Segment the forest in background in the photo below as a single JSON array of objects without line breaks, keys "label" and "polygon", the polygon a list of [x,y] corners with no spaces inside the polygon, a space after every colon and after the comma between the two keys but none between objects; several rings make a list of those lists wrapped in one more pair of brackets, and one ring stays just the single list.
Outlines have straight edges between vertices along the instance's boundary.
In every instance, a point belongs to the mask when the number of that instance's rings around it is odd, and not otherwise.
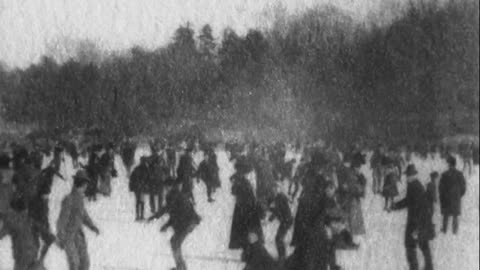
[{"label": "forest in background", "polygon": [[320,138],[334,142],[354,141],[360,138],[371,141],[397,142],[431,140],[454,134],[478,134],[479,90],[479,1],[449,1],[442,4],[432,1],[411,4],[402,15],[389,24],[370,22],[360,24],[341,11],[331,6],[316,7],[296,16],[287,16],[279,10],[272,28],[263,31],[251,29],[244,37],[227,28],[219,41],[213,38],[211,26],[206,25],[196,34],[189,24],[177,28],[170,44],[152,51],[136,47],[122,54],[106,55],[93,44],[85,42],[75,57],[62,64],[46,56],[39,62],[23,70],[0,69],[1,118],[6,122],[39,127],[46,130],[68,131],[101,126],[112,136],[134,136],[140,134],[168,134],[195,126],[205,132],[221,129],[246,132],[260,140],[303,138]]}]

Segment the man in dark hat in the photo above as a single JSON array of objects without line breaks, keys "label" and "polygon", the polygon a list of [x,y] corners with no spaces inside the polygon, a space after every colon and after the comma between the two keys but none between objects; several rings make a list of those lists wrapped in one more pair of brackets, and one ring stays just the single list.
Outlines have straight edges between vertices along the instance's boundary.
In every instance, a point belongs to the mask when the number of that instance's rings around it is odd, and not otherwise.
[{"label": "man in dark hat", "polygon": [[79,170],[74,177],[74,184],[71,193],[64,198],[61,205],[61,209],[59,217],[57,221],[57,231],[58,243],[61,248],[65,250],[69,267],[70,270],[88,270],[90,265],[85,236],[82,229],[83,225],[87,226],[87,227],[98,235],[100,233],[98,229],[91,219],[84,206],[84,198],[87,187],[90,180],[86,172],[82,170]]},{"label": "man in dark hat", "polygon": [[428,219],[428,208],[424,188],[417,177],[417,170],[413,164],[407,166],[407,168],[405,173],[407,178],[407,190],[406,197],[392,206],[392,210],[399,210],[405,208],[408,210],[406,230],[405,233],[405,244],[408,263],[411,270],[418,270],[418,263],[416,251],[416,247],[419,246],[423,254],[425,261],[425,270],[433,270],[433,265],[429,242],[432,236],[431,227],[431,223]]},{"label": "man in dark hat", "polygon": [[466,183],[465,178],[462,172],[456,169],[456,159],[450,155],[447,159],[447,161],[449,168],[447,171],[442,174],[439,185],[439,196],[440,200],[441,212],[443,217],[442,232],[445,233],[447,232],[449,218],[452,217],[453,221],[453,233],[457,235],[459,224],[458,217],[461,213],[461,198],[465,195],[466,191]]}]

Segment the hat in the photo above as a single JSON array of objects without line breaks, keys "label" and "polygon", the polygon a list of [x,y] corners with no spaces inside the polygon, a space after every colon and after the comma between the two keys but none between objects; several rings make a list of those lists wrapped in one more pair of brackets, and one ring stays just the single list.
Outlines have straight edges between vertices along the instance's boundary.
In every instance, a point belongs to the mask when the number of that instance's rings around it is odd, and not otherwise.
[{"label": "hat", "polygon": [[411,165],[408,165],[405,172],[406,176],[412,176],[417,174],[419,172],[416,169],[415,165],[413,164],[409,164]]},{"label": "hat", "polygon": [[353,167],[358,167],[365,164],[366,163],[366,159],[365,155],[359,152],[355,154],[354,154],[351,159],[351,163]]},{"label": "hat", "polygon": [[241,174],[245,174],[250,173],[253,169],[253,167],[247,158],[243,156],[240,156],[235,163],[235,169],[237,173]]},{"label": "hat", "polygon": [[54,149],[55,154],[56,153],[59,153],[63,151],[63,150],[62,146],[58,145],[56,145]]},{"label": "hat", "polygon": [[451,155],[450,154],[447,158],[447,164],[452,167],[455,167],[456,165],[456,161],[455,157],[454,157]]},{"label": "hat", "polygon": [[79,186],[84,185],[82,184],[86,183],[90,182],[90,179],[88,175],[85,170],[80,170],[76,172],[77,173],[73,176],[74,182],[74,186],[78,187]]}]

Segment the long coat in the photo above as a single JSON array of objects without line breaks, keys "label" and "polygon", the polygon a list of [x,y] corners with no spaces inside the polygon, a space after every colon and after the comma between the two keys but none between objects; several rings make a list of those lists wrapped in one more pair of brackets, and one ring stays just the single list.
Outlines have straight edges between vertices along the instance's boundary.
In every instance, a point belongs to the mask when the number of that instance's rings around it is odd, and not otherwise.
[{"label": "long coat", "polygon": [[263,233],[261,225],[260,210],[254,194],[253,189],[249,181],[243,176],[238,175],[233,179],[232,192],[236,199],[236,203],[234,208],[229,247],[231,249],[244,249],[248,244],[248,232],[254,232],[258,235],[259,239],[263,239]]},{"label": "long coat", "polygon": [[326,182],[325,178],[321,175],[316,175],[310,168],[306,173],[303,190],[300,197],[294,224],[294,230],[291,245],[293,246],[297,246],[305,241],[308,236],[308,231],[314,222],[317,216],[321,214],[322,208],[321,202],[323,198],[324,183]]},{"label": "long coat", "polygon": [[203,160],[200,164],[198,168],[197,173],[198,177],[204,181],[206,185],[211,187],[216,188],[220,187],[219,170],[217,163],[216,165],[216,160]]},{"label": "long coat", "polygon": [[442,215],[450,215],[457,216],[461,214],[461,199],[466,192],[466,183],[465,179],[463,175],[459,170],[454,169],[450,169],[443,173],[440,180],[439,187],[439,195]]},{"label": "long coat", "polygon": [[420,240],[429,240],[433,238],[434,231],[433,230],[433,225],[430,218],[431,216],[430,210],[428,206],[427,195],[423,186],[417,179],[407,184],[407,190],[406,197],[393,205],[392,209],[397,210],[407,208],[408,212],[407,216],[406,235],[417,232]]},{"label": "long coat", "polygon": [[281,270],[280,266],[272,257],[261,243],[258,242],[253,244],[249,244],[245,251],[242,255],[243,259],[246,263],[246,267],[242,270]]},{"label": "long coat", "polygon": [[270,161],[263,159],[258,159],[258,162],[256,163],[255,170],[257,178],[257,195],[259,199],[266,202],[274,197],[273,189],[275,186],[275,181],[273,165]]},{"label": "long coat", "polygon": [[33,231],[35,227],[35,225],[29,217],[27,212],[17,212],[10,210],[3,215],[4,226],[0,230],[0,239],[5,235],[10,235],[12,240],[13,257],[15,262],[14,270],[29,270],[30,268],[36,261],[39,249],[38,241],[35,239]]},{"label": "long coat", "polygon": [[132,172],[130,176],[129,187],[130,191],[136,193],[146,193],[149,191],[148,182],[150,178],[149,169],[145,164],[141,164],[135,168]]},{"label": "long coat", "polygon": [[363,212],[361,206],[361,199],[364,195],[365,191],[366,179],[362,174],[358,174],[353,168],[344,168],[338,176],[339,185],[338,190],[338,201],[342,209],[346,213],[347,219],[347,229],[354,235],[362,235],[366,233],[363,217]]},{"label": "long coat", "polygon": [[308,236],[305,241],[298,245],[292,255],[288,259],[286,268],[289,270],[327,270],[329,265],[332,267],[336,265],[335,258],[335,253],[333,235],[329,235],[324,224],[323,219],[320,215],[312,224],[308,231]]}]

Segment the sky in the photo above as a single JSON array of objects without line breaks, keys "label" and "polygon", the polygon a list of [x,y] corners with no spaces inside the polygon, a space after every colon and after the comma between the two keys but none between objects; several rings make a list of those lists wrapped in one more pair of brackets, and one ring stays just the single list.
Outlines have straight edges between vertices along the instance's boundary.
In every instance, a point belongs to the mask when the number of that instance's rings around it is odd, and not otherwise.
[{"label": "sky", "polygon": [[294,14],[312,6],[324,4],[333,4],[346,11],[356,18],[361,19],[385,6],[385,2],[394,2],[398,0],[139,0],[135,1],[131,0],[0,0],[0,63],[9,68],[24,68],[38,61],[42,55],[51,55],[59,59],[69,58],[75,52],[78,41],[89,40],[104,51],[121,51],[137,46],[153,49],[164,45],[170,41],[176,28],[189,21],[195,30],[207,23],[211,25],[217,38],[226,27],[230,27],[240,34],[244,34],[250,28],[266,28],[273,20],[271,10],[280,5],[284,7],[288,14]]}]

